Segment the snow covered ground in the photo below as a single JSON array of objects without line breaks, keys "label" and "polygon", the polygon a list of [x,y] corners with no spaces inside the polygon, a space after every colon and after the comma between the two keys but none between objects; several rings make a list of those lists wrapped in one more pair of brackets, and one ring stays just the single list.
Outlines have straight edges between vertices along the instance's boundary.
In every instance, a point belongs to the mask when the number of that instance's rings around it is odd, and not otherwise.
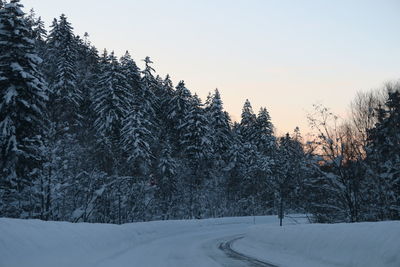
[{"label": "snow covered ground", "polygon": [[[253,223],[253,217],[242,217],[240,218],[231,218],[179,221],[163,221],[127,224],[121,225],[55,222],[45,222],[38,220],[0,219],[0,267],[7,267],[48,267],[67,267],[114,266],[153,267],[176,266],[221,266],[216,260],[225,256],[216,246],[218,238],[244,233],[247,228]],[[256,223],[277,223],[277,219],[273,217],[257,217]]]},{"label": "snow covered ground", "polygon": [[286,220],[286,226],[279,228],[276,216],[256,217],[256,225],[253,224],[253,217],[228,218],[182,221],[163,221],[118,225],[56,222],[45,222],[38,220],[25,220],[0,218],[0,267],[32,267],[97,266],[101,267],[110,266],[116,267],[121,266],[155,267],[180,266],[246,266],[235,260],[231,259],[218,248],[221,242],[244,236],[233,243],[233,250],[282,266],[400,266],[400,222],[394,222],[324,225],[289,225],[294,221]]},{"label": "snow covered ground", "polygon": [[267,261],[280,266],[312,267],[329,266],[374,267],[400,267],[400,221],[389,221],[387,222],[361,223],[345,224],[319,224],[297,225],[287,225],[281,228],[269,225],[257,225],[250,228],[246,233],[244,237],[233,244],[233,249],[258,259]]}]

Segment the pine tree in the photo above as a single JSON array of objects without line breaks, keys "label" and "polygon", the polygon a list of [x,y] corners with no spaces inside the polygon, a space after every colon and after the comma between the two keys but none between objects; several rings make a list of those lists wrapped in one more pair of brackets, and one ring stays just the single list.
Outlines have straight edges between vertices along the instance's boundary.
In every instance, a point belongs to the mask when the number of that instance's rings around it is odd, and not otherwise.
[{"label": "pine tree", "polygon": [[[31,9],[30,9],[28,14],[25,14],[25,18],[27,27],[32,30],[30,31],[33,32],[33,30],[35,23],[36,18],[36,14],[33,8]],[[33,33],[31,37],[33,38]]]},{"label": "pine tree", "polygon": [[221,97],[219,91],[216,89],[214,94],[211,99],[207,113],[209,120],[210,127],[212,131],[211,135],[212,135],[213,148],[214,154],[218,160],[222,160],[224,157],[226,152],[230,146],[231,138],[231,131],[228,118],[224,112]]},{"label": "pine tree", "polygon": [[192,96],[190,92],[185,86],[184,82],[180,81],[176,87],[175,93],[171,100],[169,104],[170,108],[168,119],[175,122],[175,125],[180,125],[183,123],[184,117],[187,113],[189,108],[189,103]]},{"label": "pine tree", "polygon": [[0,196],[1,202],[0,216],[19,217],[38,217],[41,211],[40,206],[40,192],[38,186],[41,178],[44,160],[44,150],[43,143],[46,136],[46,114],[47,88],[38,67],[41,60],[35,53],[34,41],[30,38],[31,29],[27,26],[22,7],[18,0],[13,0],[0,9],[0,68],[0,146],[1,150],[0,157]]},{"label": "pine tree", "polygon": [[241,138],[236,135],[239,133],[233,134],[233,136],[231,145],[227,153],[227,165],[224,169],[225,174],[227,178],[225,183],[226,197],[229,204],[228,211],[229,216],[238,216],[243,214],[241,209],[241,205],[238,205],[244,194],[243,189],[242,183],[245,176],[246,170],[246,159],[245,159],[243,143],[241,142]]},{"label": "pine tree", "polygon": [[80,109],[82,104],[82,89],[79,85],[78,70],[78,52],[79,43],[73,33],[73,29],[71,25],[67,20],[66,16],[62,14],[57,22],[55,18],[47,40],[47,48],[45,54],[45,63],[43,67],[48,78],[50,90],[49,101],[51,104],[48,108],[50,116],[51,124],[48,143],[49,151],[49,163],[46,170],[49,176],[48,181],[54,189],[51,199],[49,201],[52,205],[48,213],[51,219],[64,219],[69,218],[70,214],[75,208],[76,202],[74,196],[79,189],[79,185],[75,182],[80,171],[78,167],[82,164],[78,156],[83,154],[83,148],[79,141],[79,136],[82,130]]},{"label": "pine tree", "polygon": [[[170,76],[167,74],[163,81],[163,96],[164,100],[165,98],[170,99],[174,94],[174,90],[173,83]],[[163,101],[166,102],[168,101]]]},{"label": "pine tree", "polygon": [[36,21],[35,23],[34,30],[34,38],[38,41],[42,43],[44,43],[45,39],[47,35],[47,31],[45,28],[44,22],[40,16],[39,16]]},{"label": "pine tree", "polygon": [[245,139],[242,141],[248,142],[253,142],[256,134],[256,128],[255,130],[256,122],[256,116],[253,111],[251,104],[250,104],[249,100],[246,99],[246,100],[243,107],[241,117],[240,128],[241,136]]},{"label": "pine tree", "polygon": [[152,173],[149,175],[154,175],[152,168],[155,167],[153,160],[159,154],[160,150],[157,140],[160,138],[161,131],[160,126],[160,105],[159,101],[160,99],[157,91],[160,86],[158,80],[158,78],[153,76],[154,70],[151,66],[152,62],[148,56],[144,60],[146,65],[144,70],[140,71],[136,64],[132,59],[129,54],[126,54],[121,60],[122,66],[126,73],[129,82],[133,90],[134,101],[133,101],[135,108],[134,113],[140,112],[137,119],[141,121],[141,126],[143,131],[147,131],[149,134],[143,139],[149,147],[149,153],[153,155],[148,158],[146,164],[148,168],[151,169],[146,171]]},{"label": "pine tree", "polygon": [[241,185],[243,194],[241,199],[242,205],[242,211],[246,215],[254,215],[261,214],[261,210],[266,207],[267,202],[263,201],[263,197],[266,192],[266,174],[269,174],[269,167],[268,162],[264,156],[263,158],[258,150],[256,145],[251,142],[243,142],[244,169],[244,175],[242,178]]},{"label": "pine tree", "polygon": [[136,105],[141,104],[144,99],[144,95],[142,91],[142,85],[140,71],[135,62],[132,58],[128,51],[126,51],[126,53],[120,59],[121,67],[124,74],[131,89],[132,89],[132,93],[135,99]]},{"label": "pine tree", "polygon": [[[96,118],[93,124],[96,142],[95,160],[98,165],[99,170],[106,173],[108,183],[100,201],[97,216],[101,217],[104,222],[120,223],[137,220],[143,217],[143,205],[138,204],[143,202],[142,196],[144,192],[143,183],[137,183],[132,178],[132,170],[137,166],[132,166],[136,155],[130,149],[135,147],[129,146],[135,142],[136,126],[135,117],[129,116],[133,113],[134,101],[133,90],[128,78],[125,76],[126,70],[118,60],[112,51],[109,55],[105,49],[100,59],[98,76],[93,95],[92,108]],[[136,174],[135,179],[138,178]]]},{"label": "pine tree", "polygon": [[[65,15],[61,15],[58,22],[55,18],[47,41],[49,49],[46,56],[47,66],[52,74],[49,80],[50,92],[50,102],[52,103],[49,107],[52,122],[54,126],[55,135],[61,140],[65,134],[71,137],[78,126],[79,109],[81,100],[81,93],[80,89],[77,85],[77,69],[76,65],[77,55],[75,40],[72,27]],[[74,142],[74,140],[69,141]]]},{"label": "pine tree", "polygon": [[273,129],[273,124],[272,124],[270,116],[266,108],[261,108],[256,119],[256,124],[255,126],[256,130],[256,134],[255,143],[259,150],[263,155],[268,155],[272,156],[274,148],[275,148],[275,139]]},{"label": "pine tree", "polygon": [[151,165],[151,161],[150,163],[152,157],[150,148],[149,141],[151,141],[151,133],[149,129],[151,128],[151,124],[142,113],[140,109],[137,108],[132,110],[131,112],[124,121],[124,125],[121,132],[123,149],[126,151],[127,157],[127,161],[133,168],[133,175],[141,177],[143,180],[143,176],[149,173],[149,168]]},{"label": "pine tree", "polygon": [[87,148],[89,144],[93,144],[93,136],[94,136],[92,124],[96,117],[93,110],[93,99],[99,75],[99,68],[100,70],[98,52],[96,48],[92,46],[88,40],[88,35],[86,32],[83,40],[78,35],[75,39],[77,49],[76,68],[79,70],[76,75],[77,87],[80,88],[81,96],[81,100],[79,104],[79,115],[77,119],[80,126],[77,130],[77,136],[80,141],[82,146]]},{"label": "pine tree", "polygon": [[285,211],[289,210],[292,212],[297,212],[301,211],[302,206],[299,202],[301,195],[303,185],[307,170],[306,167],[306,159],[300,139],[300,134],[298,128],[295,128],[294,137],[291,137],[288,132],[284,137],[279,138],[279,147],[274,159],[276,164],[273,165],[274,171],[273,175],[269,181],[275,192],[276,199],[275,200],[276,210],[281,220],[283,219]]},{"label": "pine tree", "polygon": [[50,25],[50,29],[44,44],[44,48],[42,52],[43,60],[42,71],[47,83],[49,86],[55,82],[56,77],[57,63],[56,59],[58,58],[58,54],[59,38],[58,21],[55,17]]},{"label": "pine tree", "polygon": [[178,186],[178,182],[177,178],[178,174],[178,165],[175,159],[172,158],[171,153],[171,149],[167,141],[166,142],[160,156],[157,167],[158,172],[157,179],[157,191],[156,196],[158,200],[159,204],[159,208],[163,219],[175,218],[176,214],[176,207],[179,203],[177,202],[179,198]]},{"label": "pine tree", "polygon": [[168,118],[168,112],[170,111],[170,107],[169,105],[171,101],[175,94],[174,87],[169,75],[166,75],[166,76],[162,82],[160,93],[160,123],[163,124],[159,126],[163,127],[163,130],[164,134],[166,134],[171,137],[172,135],[173,126],[174,126]]},{"label": "pine tree", "polygon": [[179,126],[181,133],[181,138],[180,143],[183,148],[183,155],[190,159],[199,160],[203,160],[208,158],[210,154],[211,150],[211,142],[209,134],[210,133],[208,123],[205,116],[204,111],[201,107],[201,102],[197,95],[194,95],[191,101],[187,114],[185,115],[183,124]]},{"label": "pine tree", "polygon": [[183,124],[178,127],[181,135],[180,139],[181,153],[181,157],[184,158],[190,171],[190,176],[189,174],[187,184],[189,191],[189,210],[190,217],[201,216],[200,201],[199,197],[201,196],[199,193],[204,182],[205,176],[209,162],[212,153],[210,133],[207,120],[205,116],[204,111],[201,107],[201,101],[195,94],[190,101],[190,105],[188,110],[184,117]]},{"label": "pine tree", "polygon": [[181,147],[179,145],[179,141],[181,134],[181,128],[180,126],[184,124],[186,115],[189,111],[190,102],[192,97],[191,93],[185,86],[184,82],[180,81],[177,86],[172,97],[168,102],[168,105],[166,105],[167,115],[167,124],[171,134],[171,140],[173,152],[174,153],[181,151]]},{"label": "pine tree", "polygon": [[141,108],[146,115],[152,120],[156,120],[156,114],[159,108],[159,100],[155,93],[156,89],[157,91],[158,84],[153,74],[154,70],[151,66],[152,62],[148,56],[143,60],[145,63],[145,68],[142,72],[142,77],[141,81],[142,85],[140,94],[138,96],[139,101],[141,101]]},{"label": "pine tree", "polygon": [[50,33],[48,40],[49,46],[57,51],[53,54],[55,67],[55,76],[53,81],[51,81],[50,86],[52,92],[51,101],[57,108],[54,112],[53,117],[54,115],[53,121],[57,120],[62,124],[66,123],[69,125],[62,125],[61,128],[72,127],[76,118],[74,118],[78,112],[79,105],[81,100],[81,93],[80,88],[77,87],[77,70],[76,66],[77,54],[77,49],[73,33],[73,29],[71,25],[67,20],[66,16],[62,14],[59,19],[57,26],[54,27]]},{"label": "pine tree", "polygon": [[32,37],[36,42],[36,46],[43,46],[46,38],[47,34],[43,20],[39,16],[37,19],[35,11],[31,9],[29,14],[27,17],[27,21],[28,25],[32,30]]},{"label": "pine tree", "polygon": [[[73,186],[69,187],[70,191],[68,194],[73,196],[71,200],[73,208],[70,210],[71,214],[70,217],[72,221],[88,221],[93,220],[92,214],[97,206],[97,201],[101,196],[95,192],[102,189],[105,181],[105,173],[101,171],[95,155],[97,145],[93,126],[93,122],[96,118],[93,108],[93,97],[97,82],[99,69],[97,49],[90,44],[88,33],[85,33],[83,39],[79,36],[75,36],[76,56],[76,69],[79,70],[76,74],[76,83],[81,92],[81,100],[79,104],[79,110],[77,118],[77,123],[80,127],[76,128],[74,132],[76,143],[73,147],[75,151],[75,155],[71,155],[76,160]],[[103,192],[108,192],[104,189]]]},{"label": "pine tree", "polygon": [[132,107],[132,90],[130,87],[119,63],[113,52],[109,56],[105,50],[100,63],[101,72],[94,97],[93,108],[97,118],[94,122],[94,126],[100,147],[100,153],[99,157],[103,159],[102,164],[105,171],[113,176],[118,169],[117,165],[121,163],[119,161],[121,154],[121,150],[119,146],[123,121],[131,111]]},{"label": "pine tree", "polygon": [[366,161],[369,168],[367,172],[369,184],[368,185],[370,193],[369,206],[369,211],[375,213],[374,216],[381,220],[390,219],[399,219],[400,217],[400,161],[400,91],[389,91],[388,95],[388,99],[384,107],[378,108],[378,121],[374,128],[370,129],[367,147],[367,157]]}]

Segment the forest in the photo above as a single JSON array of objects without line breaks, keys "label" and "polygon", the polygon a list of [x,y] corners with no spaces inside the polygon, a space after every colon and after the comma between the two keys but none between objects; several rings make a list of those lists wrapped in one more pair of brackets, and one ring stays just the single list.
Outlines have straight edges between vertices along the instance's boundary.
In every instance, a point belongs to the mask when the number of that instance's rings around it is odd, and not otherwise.
[{"label": "forest", "polygon": [[248,99],[244,103],[240,121],[234,122],[224,108],[220,92],[216,89],[203,101],[189,90],[183,80],[174,84],[169,76],[161,77],[157,74],[150,56],[144,59],[145,67],[141,70],[128,52],[119,58],[113,51],[99,51],[90,41],[87,33],[83,36],[76,35],[66,15],[55,18],[47,32],[43,20],[33,10],[25,14],[20,0],[0,1],[0,217],[25,218],[58,221],[112,223],[119,224],[138,221],[207,218],[215,217],[277,214],[281,217],[288,213],[306,213],[315,222],[327,223],[392,220],[400,219],[400,82],[388,82],[381,89],[359,92],[350,104],[348,117],[340,118],[323,105],[315,105],[307,118],[315,134],[305,139],[294,124],[294,131],[283,136],[277,136],[267,108],[254,111]]}]

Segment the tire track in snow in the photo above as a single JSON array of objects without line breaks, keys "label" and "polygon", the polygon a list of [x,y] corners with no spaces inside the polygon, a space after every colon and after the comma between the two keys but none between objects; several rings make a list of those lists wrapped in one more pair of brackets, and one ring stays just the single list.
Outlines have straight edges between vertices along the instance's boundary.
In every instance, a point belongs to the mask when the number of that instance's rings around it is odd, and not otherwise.
[{"label": "tire track in snow", "polygon": [[232,244],[236,241],[242,238],[243,238],[243,236],[239,236],[229,240],[221,242],[218,247],[221,250],[230,258],[241,261],[247,264],[247,266],[252,267],[279,267],[276,265],[274,265],[270,263],[264,262],[238,252],[232,249]]}]

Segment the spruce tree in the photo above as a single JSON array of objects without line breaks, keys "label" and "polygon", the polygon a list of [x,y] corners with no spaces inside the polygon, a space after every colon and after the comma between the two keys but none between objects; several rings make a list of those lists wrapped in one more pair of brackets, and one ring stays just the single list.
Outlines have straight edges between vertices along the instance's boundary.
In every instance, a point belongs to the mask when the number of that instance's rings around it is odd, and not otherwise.
[{"label": "spruce tree", "polygon": [[227,153],[227,165],[224,170],[226,176],[225,187],[226,192],[225,192],[227,200],[229,204],[228,208],[228,212],[229,216],[237,216],[242,215],[241,210],[241,205],[237,205],[244,195],[243,190],[243,177],[245,177],[246,165],[243,144],[237,132],[234,132],[231,145]]},{"label": "spruce tree", "polygon": [[58,58],[58,50],[60,35],[59,37],[58,23],[58,19],[54,18],[50,26],[49,32],[45,41],[43,52],[43,63],[42,70],[47,83],[49,84],[49,86],[55,82],[56,73],[57,67],[56,59]]},{"label": "spruce tree", "polygon": [[119,145],[121,142],[121,131],[124,120],[132,110],[132,90],[113,51],[109,56],[105,50],[102,56],[100,65],[101,71],[94,95],[93,109],[97,117],[94,122],[94,126],[99,144],[99,151],[102,159],[103,170],[112,175],[114,175],[118,169],[120,163],[121,149]]},{"label": "spruce tree", "polygon": [[279,147],[274,159],[277,162],[274,165],[274,174],[269,181],[271,186],[274,188],[276,198],[275,201],[276,211],[281,219],[283,219],[285,211],[289,210],[294,211],[298,211],[302,208],[298,201],[300,197],[301,189],[305,175],[306,164],[304,151],[299,139],[299,132],[295,131],[295,138],[292,138],[288,133],[279,139]]},{"label": "spruce tree", "polygon": [[369,168],[367,171],[370,195],[368,200],[369,210],[375,213],[374,217],[381,220],[390,219],[400,219],[400,178],[400,91],[389,91],[387,100],[384,107],[378,108],[378,121],[374,128],[370,129],[368,133],[369,135],[367,146],[367,156],[366,161]]},{"label": "spruce tree", "polygon": [[132,176],[139,176],[142,180],[149,172],[149,168],[151,165],[151,151],[149,143],[151,140],[150,123],[139,108],[134,108],[127,117],[124,121],[122,130],[121,134],[122,138],[122,142],[121,144],[126,153],[127,157],[127,162],[133,170]]},{"label": "spruce tree", "polygon": [[142,76],[141,83],[142,85],[140,94],[138,96],[139,101],[141,101],[141,108],[146,115],[152,120],[156,120],[156,114],[159,108],[159,101],[158,96],[155,95],[155,91],[157,90],[158,84],[153,74],[156,71],[151,67],[152,62],[148,56],[143,60],[145,63],[145,68],[142,72]]},{"label": "spruce tree", "polygon": [[253,111],[252,107],[249,100],[247,98],[242,109],[242,110],[240,126],[240,131],[244,142],[252,142],[255,140],[256,130],[256,116]]},{"label": "spruce tree", "polygon": [[202,160],[207,159],[210,155],[211,151],[211,143],[209,127],[208,123],[205,116],[204,111],[201,107],[201,100],[195,94],[192,99],[188,110],[184,117],[184,122],[178,127],[181,131],[181,138],[180,143],[183,148],[183,155],[190,159],[198,160]]},{"label": "spruce tree", "polygon": [[166,219],[175,218],[176,214],[176,207],[179,203],[177,202],[179,198],[178,185],[178,165],[175,159],[171,155],[171,148],[166,141],[161,153],[157,166],[158,173],[157,174],[157,188],[156,197],[158,201],[160,212],[161,210],[162,219]]},{"label": "spruce tree", "polygon": [[44,23],[41,17],[36,17],[36,12],[32,9],[31,9],[29,14],[26,19],[28,25],[31,29],[32,34],[32,38],[36,41],[36,47],[41,46],[44,44],[46,36],[47,36],[47,31],[45,27]]},{"label": "spruce tree", "polygon": [[255,124],[256,132],[256,137],[255,142],[260,152],[265,155],[272,155],[275,145],[275,138],[273,134],[273,124],[272,124],[270,116],[266,108],[261,108],[256,119],[256,126]]},{"label": "spruce tree", "polygon": [[230,146],[231,138],[231,131],[228,118],[224,112],[221,97],[219,91],[216,89],[214,94],[211,99],[207,113],[209,120],[210,127],[212,132],[212,138],[214,154],[217,160],[223,160],[226,152]]},{"label": "spruce tree", "polygon": [[19,217],[39,217],[41,212],[40,200],[40,190],[39,186],[45,157],[43,144],[46,133],[47,116],[46,112],[47,88],[37,65],[42,61],[35,53],[34,42],[31,38],[31,29],[27,26],[22,7],[18,0],[13,0],[0,9],[0,117],[0,197],[1,201],[0,210],[0,216]]},{"label": "spruce tree", "polygon": [[54,121],[57,120],[63,125],[62,128],[73,126],[78,110],[81,99],[81,92],[77,85],[77,70],[76,66],[77,54],[77,49],[72,26],[67,20],[66,16],[62,14],[59,19],[57,26],[53,28],[49,36],[49,45],[56,51],[52,56],[54,57],[55,71],[55,76],[53,81],[51,81],[50,85],[52,93],[51,101],[57,108],[54,112]]},{"label": "spruce tree", "polygon": [[176,87],[173,96],[169,100],[166,106],[167,113],[167,123],[170,130],[171,136],[172,149],[174,154],[181,151],[183,149],[179,145],[179,141],[181,134],[181,125],[183,125],[185,121],[185,116],[189,111],[190,103],[192,96],[190,91],[186,87],[183,81],[180,81]]},{"label": "spruce tree", "polygon": [[201,101],[195,94],[189,102],[189,109],[185,115],[183,124],[178,127],[181,135],[180,137],[181,155],[185,160],[189,169],[190,173],[188,177],[187,185],[189,190],[189,211],[190,217],[201,216],[200,201],[201,194],[199,194],[205,181],[205,175],[208,170],[207,168],[210,164],[209,159],[211,158],[212,150],[211,144],[210,131],[207,120],[205,116],[204,111],[201,107]]},{"label": "spruce tree", "polygon": [[121,67],[124,74],[131,89],[137,105],[141,103],[144,99],[144,95],[142,91],[142,83],[141,79],[140,70],[137,66],[135,62],[132,58],[128,51],[126,51],[124,55],[120,58]]},{"label": "spruce tree", "polygon": [[79,85],[78,70],[78,51],[79,44],[76,37],[73,32],[73,28],[63,13],[58,20],[54,19],[47,41],[47,48],[45,54],[45,60],[46,64],[43,66],[46,71],[50,89],[49,101],[51,104],[48,109],[50,114],[51,124],[48,146],[50,153],[48,168],[49,182],[55,189],[51,200],[52,206],[50,212],[52,219],[67,219],[75,208],[76,201],[74,196],[79,189],[76,180],[81,162],[78,157],[83,153],[83,148],[79,141],[79,137],[82,127],[80,109],[82,102],[82,89]]},{"label": "spruce tree", "polygon": [[75,36],[76,54],[76,69],[79,70],[76,74],[77,86],[81,92],[81,100],[79,104],[79,110],[77,119],[77,123],[80,127],[75,130],[75,136],[78,143],[74,146],[76,153],[73,157],[76,158],[77,163],[75,167],[74,181],[77,186],[70,186],[72,192],[68,194],[74,194],[71,219],[74,221],[84,221],[93,220],[92,213],[95,209],[96,205],[96,201],[100,196],[94,193],[102,188],[101,180],[104,179],[105,173],[101,171],[95,154],[97,145],[93,127],[93,122],[96,118],[93,108],[93,97],[96,87],[99,69],[97,49],[90,44],[88,33],[85,33],[83,39],[79,36]]},{"label": "spruce tree", "polygon": [[172,81],[169,75],[166,75],[166,76],[162,82],[160,97],[160,118],[164,133],[170,136],[171,136],[172,127],[174,126],[168,119],[168,113],[170,109],[169,105],[171,101],[175,94],[175,93]]}]

